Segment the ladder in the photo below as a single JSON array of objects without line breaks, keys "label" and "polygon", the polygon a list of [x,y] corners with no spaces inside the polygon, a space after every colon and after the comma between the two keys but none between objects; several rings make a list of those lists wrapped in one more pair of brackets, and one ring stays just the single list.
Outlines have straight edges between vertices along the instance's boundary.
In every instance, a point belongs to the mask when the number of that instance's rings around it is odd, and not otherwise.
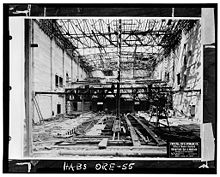
[{"label": "ladder", "polygon": [[33,101],[37,111],[39,117],[40,123],[43,122],[44,124],[44,120],[41,112],[40,109],[39,105],[35,96],[33,97]]}]

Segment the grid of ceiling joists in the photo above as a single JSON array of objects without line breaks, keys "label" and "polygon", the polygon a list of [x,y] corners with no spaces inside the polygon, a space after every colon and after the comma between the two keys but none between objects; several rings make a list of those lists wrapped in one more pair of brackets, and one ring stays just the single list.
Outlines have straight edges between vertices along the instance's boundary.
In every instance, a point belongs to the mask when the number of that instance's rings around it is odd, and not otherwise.
[{"label": "grid of ceiling joists", "polygon": [[[161,59],[163,52],[163,48],[165,44],[162,43],[162,38],[166,35],[172,35],[170,33],[177,23],[177,20],[161,19],[88,19],[59,19],[57,22],[61,32],[75,47],[81,57],[80,58],[85,64],[94,70],[117,70],[119,65],[118,64],[120,57],[120,69],[125,70],[141,70],[150,69],[152,61],[157,61]],[[120,44],[119,35],[121,33],[121,42]],[[121,51],[119,54],[119,47]]]}]

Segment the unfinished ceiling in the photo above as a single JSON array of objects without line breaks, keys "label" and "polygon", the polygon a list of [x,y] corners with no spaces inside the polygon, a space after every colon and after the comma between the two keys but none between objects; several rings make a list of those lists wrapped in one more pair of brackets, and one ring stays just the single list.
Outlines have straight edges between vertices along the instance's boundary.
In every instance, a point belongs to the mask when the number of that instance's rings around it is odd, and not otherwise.
[{"label": "unfinished ceiling", "polygon": [[178,21],[176,20],[147,19],[114,19],[73,19],[57,20],[57,22],[63,35],[70,40],[80,55],[80,60],[83,60],[85,64],[93,70],[118,70],[120,60],[120,69],[124,70],[139,69],[150,69],[152,61],[159,60],[163,52],[163,47],[168,44],[163,44],[162,40],[165,35],[170,35],[170,29],[174,28]]},{"label": "unfinished ceiling", "polygon": [[164,58],[179,45],[183,31],[189,31],[198,20],[161,19],[159,18],[150,19],[146,18],[77,18],[74,19],[53,19],[49,20],[45,19],[37,20],[40,25],[49,36],[58,38],[61,43],[63,43],[63,48],[69,51],[70,55],[73,55],[75,60],[80,63],[88,72],[97,71],[101,71],[106,76],[117,76],[116,71],[120,70],[130,76],[133,71],[133,77],[141,77],[150,76],[158,62],[159,62]]}]

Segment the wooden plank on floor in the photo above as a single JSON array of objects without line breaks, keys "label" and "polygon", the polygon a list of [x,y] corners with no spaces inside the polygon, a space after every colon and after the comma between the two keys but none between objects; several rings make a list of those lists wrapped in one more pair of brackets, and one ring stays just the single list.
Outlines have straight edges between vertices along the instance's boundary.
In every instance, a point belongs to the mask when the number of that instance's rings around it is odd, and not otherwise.
[{"label": "wooden plank on floor", "polygon": [[149,143],[149,139],[148,141],[141,132],[136,128],[135,129],[135,130],[140,137],[142,138],[145,143]]},{"label": "wooden plank on floor", "polygon": [[103,138],[98,145],[99,149],[106,149],[108,141],[108,138]]},{"label": "wooden plank on floor", "polygon": [[100,140],[97,139],[93,140],[77,140],[70,142],[72,141],[68,142],[63,142],[57,145],[60,146],[70,146],[78,144],[88,144],[93,145],[91,144],[96,144],[100,143]]},{"label": "wooden plank on floor", "polygon": [[129,128],[130,133],[132,140],[133,146],[140,146],[141,144],[137,135],[134,129],[134,128],[131,123],[127,117],[126,115],[125,118],[127,124]]},{"label": "wooden plank on floor", "polygon": [[133,116],[129,115],[130,116],[132,117],[145,129],[149,134],[157,143],[159,146],[164,145],[168,144],[167,143],[159,137],[147,126],[140,121],[140,120]]},{"label": "wooden plank on floor", "polygon": [[75,137],[78,138],[109,138],[113,136],[111,136],[97,135],[79,135]]}]

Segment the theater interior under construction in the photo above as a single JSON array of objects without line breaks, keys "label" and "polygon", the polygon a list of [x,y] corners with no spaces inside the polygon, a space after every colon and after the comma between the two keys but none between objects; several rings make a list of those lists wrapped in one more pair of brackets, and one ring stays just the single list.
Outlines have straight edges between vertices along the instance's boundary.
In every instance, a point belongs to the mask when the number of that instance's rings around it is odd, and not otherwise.
[{"label": "theater interior under construction", "polygon": [[[108,157],[167,157],[167,143],[183,141],[190,142],[200,142],[200,125],[203,120],[202,104],[203,70],[201,35],[201,21],[198,17],[193,19],[181,18],[107,17],[100,18],[86,17],[66,18],[34,18],[22,20],[25,52],[25,95],[26,114],[30,119],[26,125],[29,130],[25,140],[27,148],[32,157],[73,157],[77,156]],[[10,24],[11,46],[16,38],[16,21],[11,19]]]}]

